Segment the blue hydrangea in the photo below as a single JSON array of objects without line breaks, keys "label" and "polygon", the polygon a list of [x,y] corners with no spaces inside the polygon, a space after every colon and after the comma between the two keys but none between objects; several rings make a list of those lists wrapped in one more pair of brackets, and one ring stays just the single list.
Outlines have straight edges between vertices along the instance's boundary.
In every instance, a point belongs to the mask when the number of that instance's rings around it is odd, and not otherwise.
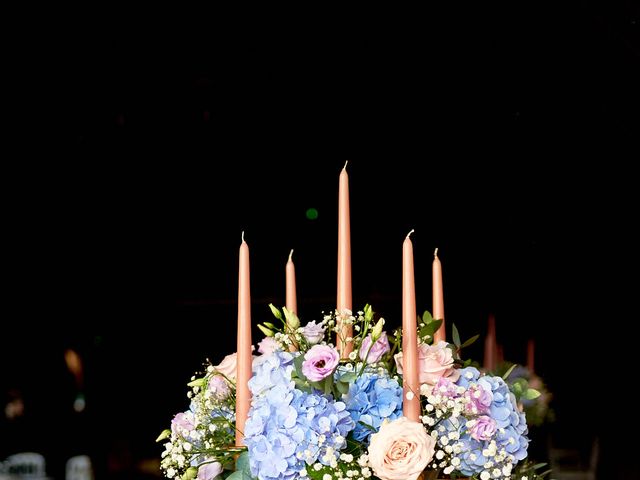
[{"label": "blue hydrangea", "polygon": [[[527,456],[528,440],[526,436],[528,432],[525,415],[518,410],[514,395],[510,392],[508,386],[502,378],[489,375],[481,376],[479,371],[471,366],[461,370],[461,375],[457,384],[468,389],[472,385],[478,386],[491,394],[492,400],[488,414],[496,423],[497,428],[496,433],[492,440],[496,442],[497,451],[505,450],[507,454],[513,457],[513,465]],[[462,417],[458,420],[448,419],[441,423],[446,432],[458,431],[462,448],[461,452],[458,456],[462,462],[458,468],[462,474],[470,476],[481,473],[485,469],[484,464],[491,459],[484,456],[483,451],[490,445],[491,440],[480,441],[472,438],[466,427],[467,418]]]},{"label": "blue hydrangea", "polygon": [[[365,372],[350,384],[348,393],[344,395],[342,399],[346,403],[346,407],[356,424],[353,434],[354,440],[363,441],[368,444],[370,435],[378,431],[384,419],[392,420],[402,416],[402,406],[403,390],[396,380],[390,378],[385,374]],[[375,431],[371,431],[372,426]]]},{"label": "blue hydrangea", "polygon": [[301,471],[308,464],[319,462],[328,466],[335,461],[335,455],[346,446],[346,437],[355,425],[343,402],[336,402],[331,396],[304,392],[296,389],[291,377],[294,355],[288,352],[274,352],[271,356],[255,369],[254,375],[249,382],[249,387],[253,395],[252,404],[245,426],[245,442],[249,451],[250,466],[252,475],[260,480],[292,480],[299,477]]}]

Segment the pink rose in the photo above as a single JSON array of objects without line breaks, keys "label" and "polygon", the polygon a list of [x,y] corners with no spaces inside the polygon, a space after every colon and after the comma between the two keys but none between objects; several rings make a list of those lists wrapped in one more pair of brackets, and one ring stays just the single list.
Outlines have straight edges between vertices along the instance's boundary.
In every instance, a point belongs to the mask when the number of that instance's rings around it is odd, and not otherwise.
[{"label": "pink rose", "polygon": [[[441,341],[434,345],[429,345],[423,344],[418,347],[418,357],[419,379],[420,384],[426,384],[434,386],[442,376],[453,382],[457,381],[460,375],[459,371],[454,366],[454,361],[451,349],[447,348],[447,342]],[[402,374],[402,353],[399,353],[394,356],[399,373]]]},{"label": "pink rose", "polygon": [[340,357],[337,351],[333,348],[326,345],[314,345],[310,350],[306,352],[302,366],[302,373],[311,381],[317,382],[333,374],[339,362]]},{"label": "pink rose", "polygon": [[422,424],[410,420],[405,417],[401,417],[391,422],[385,421],[380,428],[379,432],[372,435],[368,451],[370,464],[374,474],[382,480],[416,480],[433,458],[435,445],[435,441],[426,431]]},{"label": "pink rose", "polygon": [[359,356],[361,360],[366,361],[366,363],[370,364],[379,362],[386,353],[390,351],[390,347],[386,332],[383,332],[376,342],[372,344],[372,338],[371,334],[367,335],[363,340],[359,352]]},{"label": "pink rose", "polygon": [[237,353],[233,353],[224,357],[224,358],[220,364],[214,367],[217,371],[232,380],[236,380],[237,358]]}]

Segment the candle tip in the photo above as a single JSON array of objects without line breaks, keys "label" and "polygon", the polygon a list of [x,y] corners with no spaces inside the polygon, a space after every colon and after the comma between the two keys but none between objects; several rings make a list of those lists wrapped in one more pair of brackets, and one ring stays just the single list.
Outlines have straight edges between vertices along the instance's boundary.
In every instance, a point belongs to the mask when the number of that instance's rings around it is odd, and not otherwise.
[{"label": "candle tip", "polygon": [[414,233],[415,230],[413,229],[407,234],[406,238],[408,239],[412,233]]},{"label": "candle tip", "polygon": [[244,231],[242,231],[241,238],[242,242],[244,242]]},{"label": "candle tip", "polygon": [[438,256],[438,247],[436,247],[434,253],[434,258],[437,258]]},{"label": "candle tip", "polygon": [[291,261],[292,261],[292,255],[294,251],[294,249],[291,249],[288,260]]},{"label": "candle tip", "polygon": [[348,160],[347,159],[343,168],[343,171],[346,170],[347,164],[348,164]]}]

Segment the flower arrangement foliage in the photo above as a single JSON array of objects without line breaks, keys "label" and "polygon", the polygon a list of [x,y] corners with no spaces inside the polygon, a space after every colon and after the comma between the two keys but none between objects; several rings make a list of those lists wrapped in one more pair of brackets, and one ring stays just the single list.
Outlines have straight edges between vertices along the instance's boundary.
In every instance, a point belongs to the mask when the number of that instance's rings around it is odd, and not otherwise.
[{"label": "flower arrangement foliage", "polygon": [[[406,480],[447,475],[451,478],[470,477],[480,479],[543,478],[535,472],[543,466],[525,462],[528,444],[526,416],[518,407],[518,398],[503,377],[483,374],[460,356],[462,349],[475,341],[477,336],[463,343],[453,325],[453,344],[443,342],[433,343],[433,335],[442,324],[426,311],[418,325],[420,391],[406,394],[420,396],[422,411],[419,423],[403,417],[401,331],[389,335],[384,331],[385,319],[377,319],[368,304],[361,312],[334,312],[302,326],[294,312],[270,306],[277,323],[265,322],[258,326],[265,335],[253,360],[253,375],[249,383],[252,401],[244,432],[244,446],[235,447],[235,354],[229,355],[217,366],[208,365],[204,374],[189,383],[190,409],[174,416],[170,426],[157,440],[166,442],[160,465],[166,477],[183,479],[276,480],[310,479],[315,480],[352,479]],[[353,327],[353,338],[343,339],[354,347],[347,360],[341,358],[332,341],[346,323]]]}]

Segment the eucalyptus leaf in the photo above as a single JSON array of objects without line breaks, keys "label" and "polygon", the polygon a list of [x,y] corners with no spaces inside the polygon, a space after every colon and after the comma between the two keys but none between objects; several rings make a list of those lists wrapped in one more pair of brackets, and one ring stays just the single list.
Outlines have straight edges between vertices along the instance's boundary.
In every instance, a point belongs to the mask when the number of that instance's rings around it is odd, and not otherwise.
[{"label": "eucalyptus leaf", "polygon": [[479,334],[478,334],[474,336],[465,341],[461,346],[461,348],[465,348],[471,345],[477,341],[480,336]]},{"label": "eucalyptus leaf", "polygon": [[422,321],[423,323],[424,321],[425,325],[431,323],[433,320],[433,318],[430,312],[428,311],[423,312]]},{"label": "eucalyptus leaf", "polygon": [[253,480],[252,477],[245,472],[243,471],[235,471],[237,472],[233,472],[230,476],[228,476],[226,480]]},{"label": "eucalyptus leaf", "polygon": [[453,342],[456,347],[460,347],[461,344],[460,339],[459,333],[457,328],[454,323],[453,325],[452,323],[452,336]]},{"label": "eucalyptus leaf", "polygon": [[341,395],[347,394],[349,390],[349,384],[341,381],[339,383],[338,381],[335,385],[338,391]]},{"label": "eucalyptus leaf", "polygon": [[250,471],[249,458],[249,454],[247,450],[239,455],[236,461],[236,470],[239,471],[244,471],[248,473]]},{"label": "eucalyptus leaf", "polygon": [[352,383],[356,380],[357,376],[358,375],[354,372],[347,372],[349,373],[342,374],[340,377],[340,381],[343,382],[348,383]]},{"label": "eucalyptus leaf", "polygon": [[536,470],[543,467],[547,465],[547,463],[540,463],[533,465],[531,468],[534,470]]}]

